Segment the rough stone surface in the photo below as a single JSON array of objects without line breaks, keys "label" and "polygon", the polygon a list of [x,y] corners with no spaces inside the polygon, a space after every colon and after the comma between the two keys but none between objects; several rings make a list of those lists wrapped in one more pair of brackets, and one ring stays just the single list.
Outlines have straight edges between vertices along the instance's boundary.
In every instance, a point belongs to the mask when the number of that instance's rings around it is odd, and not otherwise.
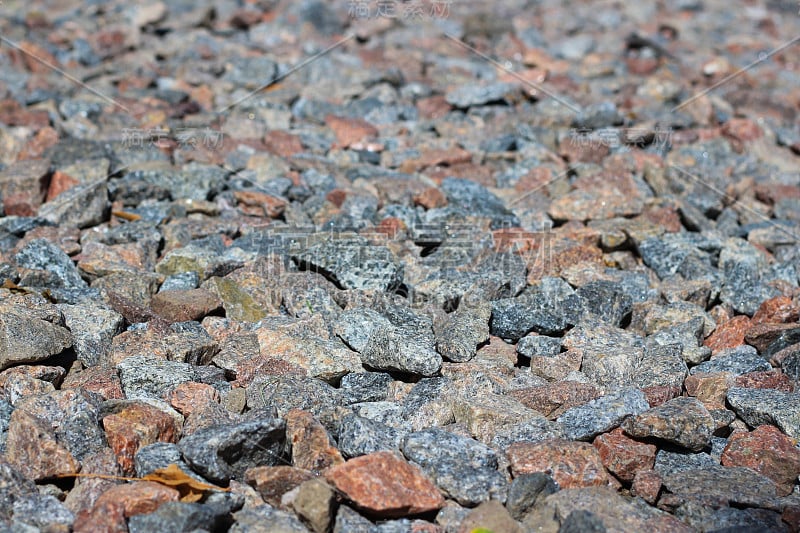
[{"label": "rough stone surface", "polygon": [[771,389],[748,389],[735,387],[728,390],[726,398],[728,402],[737,414],[751,427],[755,427],[766,424],[774,424],[791,438],[800,438],[800,414],[794,407],[798,401],[797,394]]},{"label": "rough stone surface", "polygon": [[613,484],[611,477],[605,469],[599,455],[596,450],[591,444],[557,439],[553,439],[537,443],[517,442],[511,445],[506,452],[511,466],[512,475],[516,477],[520,475],[542,472],[551,476],[562,489]]},{"label": "rough stone surface", "polygon": [[557,421],[564,429],[565,435],[572,440],[590,440],[601,433],[605,433],[615,428],[627,418],[642,414],[650,407],[644,394],[637,388],[625,388],[590,401],[582,406],[570,408],[558,417]]},{"label": "rough stone surface", "polygon": [[637,438],[657,438],[691,450],[700,450],[707,446],[716,425],[713,419],[702,403],[693,398],[679,397],[647,411],[624,422],[622,427],[627,434]]}]

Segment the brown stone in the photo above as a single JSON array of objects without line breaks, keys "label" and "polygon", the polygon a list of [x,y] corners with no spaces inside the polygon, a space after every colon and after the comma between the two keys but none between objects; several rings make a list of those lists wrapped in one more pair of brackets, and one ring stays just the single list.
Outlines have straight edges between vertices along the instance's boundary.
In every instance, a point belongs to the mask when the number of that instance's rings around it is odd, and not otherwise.
[{"label": "brown stone", "polygon": [[729,138],[735,150],[741,151],[744,143],[760,138],[763,134],[762,130],[754,120],[746,118],[731,118],[721,128],[722,134]]},{"label": "brown stone", "polygon": [[325,123],[330,127],[336,137],[338,146],[342,148],[347,148],[356,143],[368,141],[373,139],[378,136],[378,132],[377,128],[368,122],[362,119],[340,117],[333,115],[328,115],[325,119]]},{"label": "brown stone", "polygon": [[448,114],[453,107],[446,101],[446,97],[443,95],[436,95],[419,99],[416,103],[416,107],[419,113],[420,117],[427,120],[440,118]]},{"label": "brown stone", "polygon": [[325,199],[333,204],[337,209],[341,208],[347,198],[347,191],[338,188],[330,191],[325,195]]},{"label": "brown stone", "polygon": [[734,377],[734,387],[750,388],[773,389],[788,392],[794,392],[795,386],[791,378],[779,370],[773,370],[769,371],[761,371],[744,374]]},{"label": "brown stone", "polygon": [[610,154],[610,147],[606,144],[593,139],[584,142],[578,138],[568,137],[559,144],[559,155],[572,163],[578,162],[600,164]]},{"label": "brown stone", "polygon": [[198,288],[187,290],[169,290],[158,293],[151,298],[151,309],[159,316],[170,322],[182,322],[194,320],[199,321],[204,317],[220,309],[222,304],[218,297],[206,289]]},{"label": "brown stone", "polygon": [[457,533],[470,533],[484,531],[511,533],[522,533],[523,529],[513,518],[505,507],[499,502],[495,500],[491,500],[483,502],[474,509],[469,512],[462,522]]},{"label": "brown stone", "polygon": [[49,148],[57,143],[59,139],[58,132],[50,126],[46,126],[38,131],[34,137],[27,143],[20,153],[18,159],[21,160],[40,158],[45,152]]},{"label": "brown stone", "polygon": [[635,475],[632,483],[631,490],[632,495],[640,497],[650,504],[655,504],[661,489],[662,481],[661,475],[657,472],[653,470],[638,470]]},{"label": "brown stone", "polygon": [[79,184],[79,180],[71,176],[60,171],[56,170],[51,178],[45,201],[51,201],[63,192]]},{"label": "brown stone", "polygon": [[265,466],[248,469],[245,473],[244,478],[246,483],[254,488],[267,503],[274,506],[280,506],[283,495],[299,486],[303,483],[314,478],[314,474],[306,470],[290,466]]},{"label": "brown stone", "polygon": [[[123,482],[118,480],[96,477],[76,477],[74,486],[68,493],[63,504],[76,515],[82,512],[88,512],[94,505],[101,495],[115,485]],[[116,457],[110,448],[105,447],[97,452],[83,457],[81,464],[81,473],[98,474],[106,476],[120,476],[119,468]]]},{"label": "brown stone", "polygon": [[512,475],[516,476],[538,472],[542,472],[551,476],[559,485],[563,489],[604,485],[612,485],[616,483],[604,467],[598,451],[590,443],[569,441],[562,439],[552,439],[534,443],[525,441],[513,443],[506,451],[511,467]]},{"label": "brown stone", "polygon": [[66,377],[61,388],[66,389],[80,388],[98,394],[107,400],[112,399],[123,399],[124,395],[117,371],[113,367],[99,365],[76,372],[71,371]]},{"label": "brown stone", "polygon": [[704,340],[704,345],[711,349],[713,355],[723,350],[740,346],[745,342],[745,334],[750,327],[751,323],[750,319],[744,315],[740,315],[734,317],[720,325],[718,325],[712,334]]},{"label": "brown stone", "polygon": [[74,258],[78,260],[77,267],[93,279],[106,276],[113,273],[137,273],[152,267],[142,246],[138,243],[126,243],[114,245],[107,245],[93,240],[83,246],[80,254]]},{"label": "brown stone", "polygon": [[707,409],[724,409],[725,401],[728,389],[732,386],[733,376],[727,372],[720,372],[716,373],[698,373],[687,377],[683,383],[689,395],[695,397],[703,403]]},{"label": "brown stone", "polygon": [[[457,146],[449,148],[425,148],[421,150],[421,156],[417,159],[411,159],[403,162],[400,167],[400,172],[417,172],[427,168],[445,165],[449,167],[464,163],[471,163],[472,159],[472,153],[464,149]],[[448,175],[451,175],[450,170],[448,167]]]},{"label": "brown stone", "polygon": [[268,131],[265,136],[264,143],[268,151],[276,155],[287,158],[304,150],[300,137],[296,135],[280,130]]},{"label": "brown stone", "polygon": [[768,347],[772,343],[781,335],[788,330],[798,328],[798,324],[759,323],[750,327],[746,333],[745,338],[746,342],[756,348],[759,353],[763,353]]},{"label": "brown stone", "polygon": [[618,428],[610,432],[599,436],[594,440],[593,445],[598,451],[602,462],[605,468],[621,480],[627,482],[633,481],[637,472],[644,470],[652,470],[655,462],[656,446],[636,441],[624,435],[621,429]]},{"label": "brown stone", "polygon": [[80,464],[65,447],[58,442],[54,430],[49,423],[21,408],[17,408],[12,412],[9,423],[7,437],[5,457],[8,462],[28,478],[38,481],[50,478],[60,474],[70,474],[78,472],[80,468]]},{"label": "brown stone", "polygon": [[551,381],[562,380],[571,372],[580,370],[584,353],[579,350],[568,350],[553,357],[533,355],[530,359],[530,372]]},{"label": "brown stone", "polygon": [[429,187],[413,197],[414,204],[427,209],[431,209],[444,207],[447,203],[447,199],[443,193],[437,188],[433,187]]},{"label": "brown stone", "polygon": [[778,488],[780,496],[785,496],[791,493],[800,472],[800,451],[795,446],[795,442],[775,427],[770,425],[762,425],[749,432],[734,433],[730,436],[721,457],[721,465],[747,467],[773,480]]},{"label": "brown stone", "polygon": [[60,384],[66,372],[62,367],[54,367],[37,365],[12,367],[0,373],[0,391],[7,400],[13,405],[20,399],[29,396],[48,393],[54,391],[56,385]]},{"label": "brown stone", "polygon": [[77,515],[74,527],[74,533],[119,532],[123,533],[128,531],[125,519],[135,515],[152,513],[158,509],[162,503],[179,501],[180,495],[177,490],[158,483],[146,481],[138,481],[133,483],[117,485],[109,489],[100,496],[91,511]]},{"label": "brown stone", "polygon": [[328,470],[325,474],[325,478],[360,510],[379,518],[387,518],[411,515],[435,511],[443,507],[445,500],[434,484],[416,467],[391,452],[384,451],[358,457]]},{"label": "brown stone", "polygon": [[571,381],[562,381],[542,386],[515,390],[510,391],[509,395],[521,402],[525,406],[541,413],[552,421],[568,409],[582,405],[601,396],[599,391],[594,385]]},{"label": "brown stone", "polygon": [[194,382],[185,382],[176,386],[169,394],[167,400],[169,404],[184,416],[188,418],[192,413],[198,410],[202,410],[210,403],[219,403],[220,399],[219,393],[213,386],[206,384]]},{"label": "brown stone", "polygon": [[281,216],[286,208],[286,201],[266,193],[258,191],[244,190],[246,191],[235,191],[234,196],[239,204],[240,208],[244,207],[249,209],[244,209],[247,214],[258,216],[264,216],[274,218]]},{"label": "brown stone", "polygon": [[50,162],[45,159],[32,159],[15,163],[0,171],[0,194],[2,198],[5,215],[32,216],[36,214],[44,199],[47,191]]},{"label": "brown stone", "polygon": [[132,475],[134,471],[134,454],[143,446],[157,442],[177,442],[178,430],[175,420],[171,415],[151,405],[137,402],[126,407],[117,413],[106,416],[102,421],[108,443],[117,456],[121,468],[125,475]]},{"label": "brown stone", "polygon": [[329,435],[320,422],[315,419],[311,413],[298,409],[292,409],[285,416],[287,441],[291,444],[292,460],[293,466],[318,474],[334,466],[344,463],[344,459],[338,449],[331,445]]},{"label": "brown stone", "polygon": [[797,322],[800,317],[800,306],[787,296],[777,296],[763,302],[753,316],[751,323],[753,325],[768,323],[786,323]]}]

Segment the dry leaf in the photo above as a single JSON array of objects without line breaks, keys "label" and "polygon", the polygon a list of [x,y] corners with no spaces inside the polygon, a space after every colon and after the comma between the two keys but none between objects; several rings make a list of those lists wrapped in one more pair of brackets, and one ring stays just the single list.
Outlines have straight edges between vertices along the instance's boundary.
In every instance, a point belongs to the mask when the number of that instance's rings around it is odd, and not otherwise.
[{"label": "dry leaf", "polygon": [[195,502],[200,500],[208,491],[230,491],[230,489],[204,483],[192,478],[173,463],[165,468],[157,470],[140,478],[143,480],[159,483],[173,488],[179,491],[182,502]]}]

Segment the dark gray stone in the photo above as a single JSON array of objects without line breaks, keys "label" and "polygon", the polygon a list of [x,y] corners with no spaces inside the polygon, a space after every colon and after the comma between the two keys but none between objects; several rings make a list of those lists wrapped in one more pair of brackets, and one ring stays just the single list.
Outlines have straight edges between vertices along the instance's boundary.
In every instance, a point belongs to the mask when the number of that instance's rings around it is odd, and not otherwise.
[{"label": "dark gray stone", "polygon": [[736,312],[752,315],[763,301],[779,294],[778,290],[763,283],[762,277],[767,268],[767,260],[764,254],[751,244],[741,239],[733,238],[727,240],[719,256],[719,267],[723,277],[723,286],[719,296],[722,301],[731,305]]},{"label": "dark gray stone", "polygon": [[579,304],[581,308],[580,316],[581,320],[594,322],[599,321],[615,326],[620,326],[624,318],[630,314],[633,301],[631,297],[626,294],[621,283],[600,280],[590,282],[580,287],[575,291],[575,295],[579,300]]},{"label": "dark gray stone", "polygon": [[77,305],[58,304],[58,308],[63,314],[66,326],[70,331],[74,341],[73,347],[78,358],[85,367],[95,366],[106,359],[112,344],[113,337],[122,332],[124,321],[123,317],[115,311],[84,303]]},{"label": "dark gray stone", "polygon": [[17,501],[24,501],[30,498],[35,498],[38,493],[37,488],[33,481],[26,478],[6,462],[0,462],[0,519],[9,520],[14,513],[14,506]]},{"label": "dark gray stone", "polygon": [[607,530],[602,520],[590,511],[582,510],[575,510],[570,513],[562,523],[558,531],[560,533],[605,533]]},{"label": "dark gray stone", "polygon": [[514,478],[509,487],[506,504],[506,508],[515,520],[522,521],[527,514],[543,503],[545,498],[549,495],[558,491],[558,487],[554,480],[546,474],[539,472],[530,474],[523,474]]},{"label": "dark gray stone", "polygon": [[16,500],[13,505],[13,512],[15,521],[44,529],[70,528],[75,519],[75,515],[68,509],[55,496],[30,493]]},{"label": "dark gray stone", "polygon": [[481,305],[460,305],[458,309],[446,316],[443,320],[434,322],[436,349],[443,357],[453,362],[466,362],[473,358],[477,351],[477,346],[489,340],[489,322],[491,314],[491,307],[487,304]]},{"label": "dark gray stone", "polygon": [[674,494],[687,498],[711,498],[726,501],[733,505],[762,507],[773,505],[776,497],[776,485],[769,479],[748,468],[740,467],[725,467],[718,465],[709,465],[699,469],[689,469],[673,472],[664,476],[663,484],[666,489]]},{"label": "dark gray stone", "polygon": [[44,270],[54,273],[59,281],[53,286],[75,289],[84,289],[88,287],[87,283],[82,279],[76,266],[67,254],[60,248],[45,239],[34,239],[27,243],[14,257],[14,261],[21,267],[31,269]]},{"label": "dark gray stone", "polygon": [[383,401],[387,399],[389,385],[394,381],[389,374],[377,372],[365,372],[363,373],[351,373],[342,377],[340,385],[344,405],[349,405],[354,403],[363,402]]},{"label": "dark gray stone", "polygon": [[[193,474],[189,466],[183,461],[180,450],[176,444],[163,442],[157,442],[139,448],[134,456],[134,463],[136,474],[139,478],[145,476],[157,470],[165,468],[171,464],[175,464],[182,470],[191,476]],[[198,480],[203,480],[198,475]]]},{"label": "dark gray stone", "polygon": [[97,225],[107,220],[110,214],[110,206],[108,188],[104,179],[96,182],[77,185],[65,191],[49,202],[45,203],[39,210],[39,216],[52,223],[58,225],[72,226],[80,228],[85,228]]},{"label": "dark gray stone", "polygon": [[211,506],[197,503],[167,502],[160,505],[155,512],[135,515],[128,519],[128,528],[131,533],[149,533],[153,531],[160,531],[166,533],[182,533],[202,529],[210,531],[216,531],[226,522],[225,518],[216,514]]},{"label": "dark gray stone", "polygon": [[278,416],[284,417],[288,411],[295,408],[311,412],[317,420],[321,422],[331,434],[335,435],[338,425],[335,413],[336,408],[342,405],[342,395],[341,391],[320,380],[304,377],[280,376],[266,376],[257,378],[246,388],[247,406],[251,409],[275,410]]},{"label": "dark gray stone", "polygon": [[42,319],[40,314],[21,306],[9,306],[4,308],[0,314],[0,370],[22,363],[33,363],[43,361],[62,352],[73,345],[73,339],[68,330],[47,320]]},{"label": "dark gray stone", "polygon": [[694,453],[686,451],[674,451],[666,449],[662,449],[657,452],[655,461],[654,470],[663,476],[669,475],[671,473],[704,468],[721,464],[719,460],[704,452],[698,453]]},{"label": "dark gray stone", "polygon": [[201,429],[181,440],[178,445],[185,460],[194,470],[213,482],[225,484],[232,478],[242,481],[245,470],[258,466],[282,464],[285,450],[285,423],[282,419],[264,418],[236,424],[223,424]]},{"label": "dark gray stone", "polygon": [[190,290],[198,287],[200,281],[197,272],[193,271],[189,271],[172,275],[167,277],[159,288],[159,292],[171,290]]},{"label": "dark gray stone", "polygon": [[506,479],[498,470],[498,461],[495,452],[485,445],[473,439],[454,434],[440,428],[431,428],[406,435],[402,442],[401,449],[406,458],[419,465],[422,469],[447,496],[462,505],[471,506],[490,499],[505,500],[507,487]]},{"label": "dark gray stone", "polygon": [[233,514],[234,522],[228,533],[306,533],[309,531],[294,514],[276,509],[269,505],[265,504],[256,507],[252,507],[241,510]]},{"label": "dark gray stone", "polygon": [[519,219],[505,207],[501,200],[477,182],[458,178],[447,178],[442,181],[441,188],[448,199],[449,205],[461,208],[471,215],[486,217],[491,219],[493,229],[504,227],[515,227],[520,225]]},{"label": "dark gray stone", "polygon": [[[492,305],[491,333],[499,337],[516,341],[531,331],[546,335],[558,334],[564,331],[569,325],[574,323],[571,311],[575,311],[573,303],[568,308],[568,301],[574,294],[573,289],[564,281],[559,278],[543,278],[539,283],[528,288],[520,295],[516,297],[497,300]],[[579,301],[572,297],[574,302]]]},{"label": "dark gray stone", "polygon": [[561,339],[542,335],[529,335],[520,339],[516,346],[517,353],[527,357],[540,356],[555,357],[561,352]]},{"label": "dark gray stone", "polygon": [[713,432],[716,428],[716,423],[702,403],[698,399],[687,397],[678,397],[627,420],[622,425],[625,432],[630,435],[637,438],[653,438],[665,440],[673,444],[695,451],[701,450],[709,444]]}]

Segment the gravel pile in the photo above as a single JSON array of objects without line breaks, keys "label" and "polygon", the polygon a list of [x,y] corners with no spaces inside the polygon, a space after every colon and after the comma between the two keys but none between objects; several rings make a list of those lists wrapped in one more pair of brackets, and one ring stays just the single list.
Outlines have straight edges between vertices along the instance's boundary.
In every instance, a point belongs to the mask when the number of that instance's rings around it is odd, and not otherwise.
[{"label": "gravel pile", "polygon": [[800,526],[800,242],[800,56],[797,2],[697,2],[656,3],[419,1],[337,3],[309,0],[93,2],[4,0],[0,10],[0,532],[374,532],[797,531]]}]

